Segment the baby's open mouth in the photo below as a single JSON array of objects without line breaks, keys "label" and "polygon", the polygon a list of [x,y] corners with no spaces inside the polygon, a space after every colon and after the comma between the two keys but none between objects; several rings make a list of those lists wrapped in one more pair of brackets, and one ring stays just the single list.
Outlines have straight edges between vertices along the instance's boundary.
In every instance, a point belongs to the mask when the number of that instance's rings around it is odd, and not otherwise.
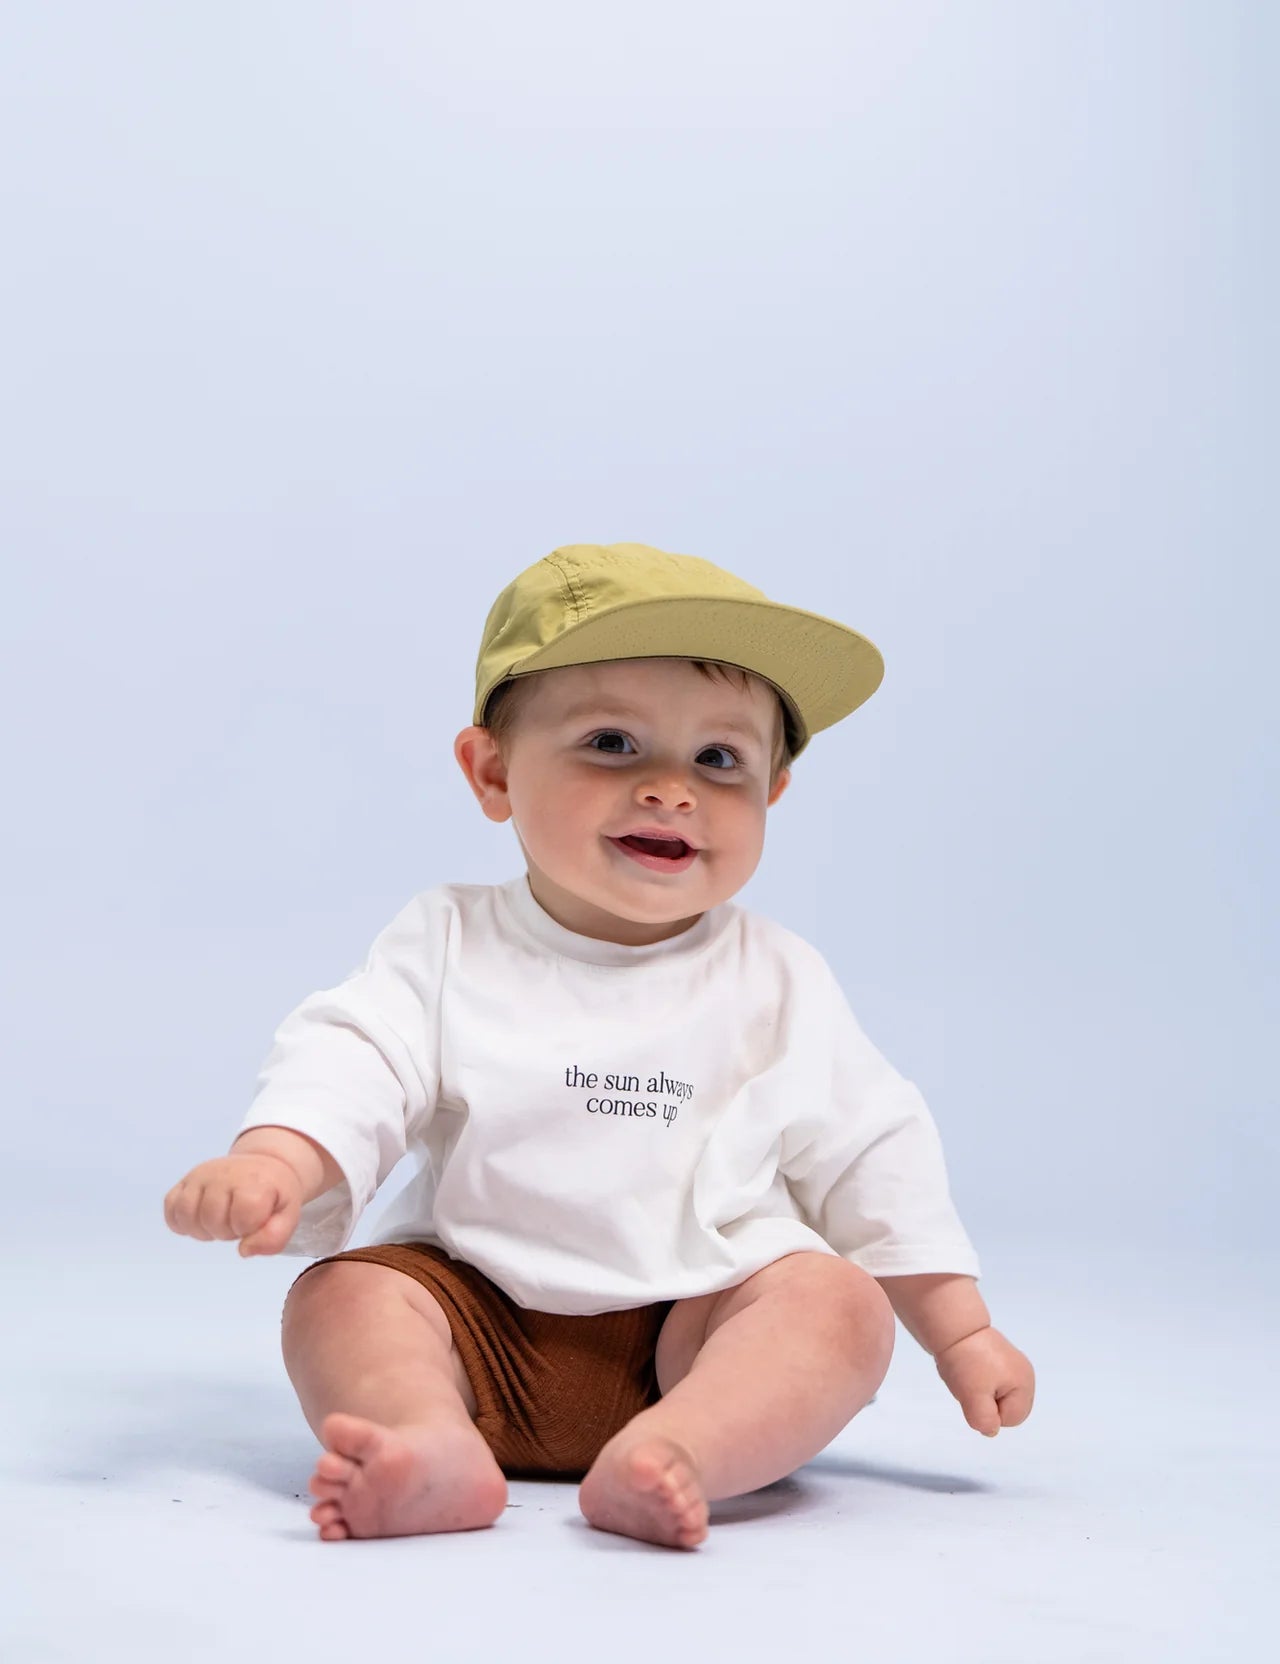
[{"label": "baby's open mouth", "polygon": [[681,838],[663,839],[629,835],[615,840],[650,855],[678,858],[689,852],[690,848]]}]

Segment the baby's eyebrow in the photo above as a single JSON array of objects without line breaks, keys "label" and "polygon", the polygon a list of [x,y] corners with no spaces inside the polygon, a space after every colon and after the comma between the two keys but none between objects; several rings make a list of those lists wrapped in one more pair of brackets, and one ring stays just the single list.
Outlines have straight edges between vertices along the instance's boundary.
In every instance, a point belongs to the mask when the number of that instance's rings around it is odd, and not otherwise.
[{"label": "baby's eyebrow", "polygon": [[[590,716],[599,719],[618,717],[648,719],[647,713],[624,702],[610,701],[583,700],[575,703],[562,712],[559,721],[566,723]],[[732,716],[719,719],[708,719],[707,727],[724,733],[733,732],[762,744],[764,740],[755,725]]]}]

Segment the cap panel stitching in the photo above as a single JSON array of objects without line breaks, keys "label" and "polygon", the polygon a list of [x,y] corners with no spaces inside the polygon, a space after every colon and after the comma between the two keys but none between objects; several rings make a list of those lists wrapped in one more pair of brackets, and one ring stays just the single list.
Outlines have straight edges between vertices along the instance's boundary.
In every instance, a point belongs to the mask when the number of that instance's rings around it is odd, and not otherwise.
[{"label": "cap panel stitching", "polygon": [[585,609],[585,600],[581,595],[563,557],[558,559],[553,555],[545,557],[547,562],[559,576],[567,604],[573,611],[575,624],[579,622]]}]

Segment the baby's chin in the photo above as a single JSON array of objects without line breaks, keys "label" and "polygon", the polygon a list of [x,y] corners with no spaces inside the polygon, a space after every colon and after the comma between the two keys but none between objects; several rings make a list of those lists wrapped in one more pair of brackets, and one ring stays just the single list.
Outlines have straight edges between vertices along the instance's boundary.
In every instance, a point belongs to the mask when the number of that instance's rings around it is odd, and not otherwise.
[{"label": "baby's chin", "polygon": [[661,883],[647,884],[642,882],[636,886],[608,885],[595,887],[588,893],[571,892],[582,905],[596,908],[625,921],[647,924],[673,923],[700,915],[714,903],[705,896],[701,887],[692,887],[676,893],[680,887],[676,884],[665,890]]},{"label": "baby's chin", "polygon": [[531,872],[535,895],[560,922],[581,934],[597,935],[640,946],[691,927],[713,903],[697,888],[683,888],[676,879],[668,888],[661,881],[650,884],[601,883],[584,886],[579,877],[550,875],[551,890]]}]

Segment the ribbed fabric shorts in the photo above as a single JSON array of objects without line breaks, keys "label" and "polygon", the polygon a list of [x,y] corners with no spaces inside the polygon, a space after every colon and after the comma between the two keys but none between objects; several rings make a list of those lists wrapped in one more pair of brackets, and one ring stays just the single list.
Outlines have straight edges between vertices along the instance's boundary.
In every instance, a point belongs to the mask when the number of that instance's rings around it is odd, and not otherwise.
[{"label": "ribbed fabric shorts", "polygon": [[382,1264],[405,1273],[427,1288],[443,1309],[479,1409],[474,1422],[506,1476],[519,1478],[581,1479],[607,1441],[639,1412],[660,1399],[654,1363],[658,1334],[673,1301],[588,1316],[566,1316],[523,1308],[475,1268],[429,1243],[408,1242],[355,1248],[315,1261],[301,1275],[322,1264],[347,1259]]}]

